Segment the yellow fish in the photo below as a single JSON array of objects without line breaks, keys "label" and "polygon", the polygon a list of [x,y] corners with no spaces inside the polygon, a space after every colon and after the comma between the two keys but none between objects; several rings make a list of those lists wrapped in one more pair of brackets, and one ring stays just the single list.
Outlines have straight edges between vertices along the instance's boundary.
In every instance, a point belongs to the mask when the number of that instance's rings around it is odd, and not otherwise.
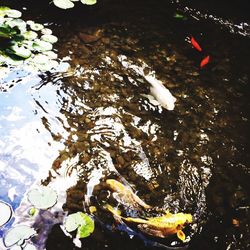
[{"label": "yellow fish", "polygon": [[178,238],[183,241],[186,239],[184,232],[182,230],[187,223],[192,223],[192,216],[191,214],[187,214],[181,213],[173,214],[167,211],[165,215],[157,217],[148,217],[144,219],[140,218],[125,217],[121,216],[121,212],[108,204],[104,207],[111,212],[116,218],[121,219],[127,222],[136,224],[139,229],[143,232],[147,234],[152,236],[164,238],[174,234],[176,233]]},{"label": "yellow fish", "polygon": [[[147,217],[144,219],[140,218],[126,217],[121,216],[121,212],[115,209],[108,204],[104,207],[108,210],[113,214],[115,218],[126,221],[127,222],[136,224],[138,228],[143,232],[149,235],[164,238],[168,236],[176,233],[178,238],[183,241],[186,239],[185,235],[182,230],[187,223],[192,223],[192,215],[190,214],[181,213],[173,214],[166,210],[164,215],[156,217]],[[139,198],[133,191],[130,187],[124,185],[118,181],[109,178],[106,182],[110,188],[118,194],[120,199],[124,201],[126,204],[130,203],[135,209],[138,204],[144,208],[149,209],[151,207]]]},{"label": "yellow fish", "polygon": [[106,182],[110,189],[111,189],[118,194],[119,197],[124,203],[129,204],[133,206],[138,206],[138,204],[144,208],[147,209],[151,208],[151,206],[147,204],[137,196],[129,186],[126,186],[119,182],[114,179],[107,179]]}]

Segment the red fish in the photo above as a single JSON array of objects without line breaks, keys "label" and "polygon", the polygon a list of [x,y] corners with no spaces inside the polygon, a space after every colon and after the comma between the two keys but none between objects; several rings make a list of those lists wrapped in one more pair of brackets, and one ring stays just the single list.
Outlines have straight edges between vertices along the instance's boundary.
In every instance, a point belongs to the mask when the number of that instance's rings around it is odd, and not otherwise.
[{"label": "red fish", "polygon": [[203,58],[200,64],[200,68],[202,68],[207,64],[208,64],[210,60],[210,56],[206,56],[204,59]]},{"label": "red fish", "polygon": [[198,43],[194,38],[195,37],[191,37],[191,43],[194,48],[201,52],[202,50],[202,49]]}]

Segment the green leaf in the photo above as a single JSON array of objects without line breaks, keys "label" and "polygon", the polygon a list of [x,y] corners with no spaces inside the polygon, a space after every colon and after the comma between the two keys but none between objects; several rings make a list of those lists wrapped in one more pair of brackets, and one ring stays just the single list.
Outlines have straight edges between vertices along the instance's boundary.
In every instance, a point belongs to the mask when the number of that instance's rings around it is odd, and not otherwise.
[{"label": "green leaf", "polygon": [[33,189],[28,192],[27,196],[29,201],[35,208],[40,209],[47,209],[52,207],[56,204],[57,200],[57,194],[54,190],[47,186],[40,186],[39,188]]},{"label": "green leaf", "polygon": [[5,16],[7,11],[11,9],[9,7],[1,6],[0,7],[0,17],[1,17]]},{"label": "green leaf", "polygon": [[37,249],[34,245],[30,244],[28,244],[22,249],[25,250],[37,250]]},{"label": "green leaf", "polygon": [[2,201],[0,201],[0,227],[4,225],[11,219],[12,215],[12,209],[10,205]]},{"label": "green leaf", "polygon": [[10,19],[5,22],[5,25],[7,25],[11,27],[12,28],[17,27],[19,31],[22,30],[26,29],[26,22],[21,19],[17,18],[18,19]]},{"label": "green leaf", "polygon": [[67,9],[72,8],[74,7],[74,3],[71,2],[73,1],[67,0],[53,0],[54,4],[58,7],[63,9]]},{"label": "green leaf", "polygon": [[0,26],[0,37],[6,38],[10,38],[8,39],[12,38],[16,33],[17,35],[17,31],[9,26],[10,25],[4,25]]},{"label": "green leaf", "polygon": [[38,36],[38,34],[36,32],[32,31],[28,31],[24,33],[24,38],[28,40],[33,40],[37,38]]},{"label": "green leaf", "polygon": [[97,0],[81,0],[82,3],[88,5],[93,5],[97,3]]},{"label": "green leaf", "polygon": [[67,217],[65,221],[64,226],[67,232],[72,232],[76,230],[81,224],[82,220],[81,222],[81,217],[80,213],[82,212],[76,212],[78,213],[71,214]]},{"label": "green leaf", "polygon": [[17,44],[10,47],[10,48],[6,50],[7,52],[8,53],[13,54],[19,57],[26,59],[30,57],[32,53],[31,52],[31,51],[23,46],[18,46]]},{"label": "green leaf", "polygon": [[10,17],[14,18],[18,18],[22,16],[22,13],[20,11],[12,9],[9,9],[5,11],[7,16]]},{"label": "green leaf", "polygon": [[87,215],[82,213],[81,215],[83,220],[84,220],[84,223],[79,227],[78,228],[77,233],[77,237],[80,238],[84,238],[88,237],[92,232],[93,234],[94,228],[94,221]]},{"label": "green leaf", "polygon": [[8,248],[16,244],[21,245],[27,240],[37,233],[36,232],[36,231],[28,226],[24,225],[19,225],[15,227],[10,229],[5,236],[3,242],[4,240],[4,245]]},{"label": "green leaf", "polygon": [[0,12],[3,11],[10,10],[10,8],[5,6],[0,6]]},{"label": "green leaf", "polygon": [[42,34],[45,35],[51,35],[52,34],[52,30],[48,28],[43,28],[41,31]]},{"label": "green leaf", "polygon": [[39,31],[43,29],[45,27],[41,24],[37,23],[32,22],[34,23],[31,23],[29,24],[31,29],[34,31]]},{"label": "green leaf", "polygon": [[94,230],[94,221],[88,215],[81,212],[77,212],[68,216],[65,221],[64,226],[67,232],[72,232],[76,230],[77,228],[77,237],[80,238],[84,238],[89,236]]},{"label": "green leaf", "polygon": [[51,43],[39,40],[36,40],[33,44],[33,49],[39,52],[49,51],[52,50],[53,47]]},{"label": "green leaf", "polygon": [[58,40],[58,38],[56,36],[52,35],[42,35],[41,38],[42,40],[53,44],[54,42],[55,44]]}]

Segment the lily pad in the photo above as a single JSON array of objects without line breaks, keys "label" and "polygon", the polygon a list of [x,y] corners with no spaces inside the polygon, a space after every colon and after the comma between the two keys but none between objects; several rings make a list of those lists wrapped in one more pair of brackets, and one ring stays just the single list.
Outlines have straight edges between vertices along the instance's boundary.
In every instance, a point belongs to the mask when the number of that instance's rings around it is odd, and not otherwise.
[{"label": "lily pad", "polygon": [[23,250],[21,246],[15,245],[14,246],[9,249],[11,250]]},{"label": "lily pad", "polygon": [[22,246],[25,242],[25,241],[29,239],[36,234],[36,231],[28,226],[24,225],[19,225],[9,230],[5,236],[3,240],[5,246],[8,248],[13,246],[16,245]]},{"label": "lily pad", "polygon": [[28,244],[22,249],[25,250],[37,250],[37,249],[34,245],[30,244]]},{"label": "lily pad", "polygon": [[58,7],[63,9],[67,9],[72,8],[74,7],[74,3],[71,2],[73,1],[67,0],[53,0],[54,4]]},{"label": "lily pad", "polygon": [[33,40],[37,38],[38,36],[38,34],[36,32],[32,31],[28,31],[24,33],[24,38],[28,40]]},{"label": "lily pad", "polygon": [[64,226],[67,232],[72,232],[76,230],[77,230],[77,238],[84,238],[89,236],[94,230],[94,222],[91,217],[88,216],[88,215],[81,212],[77,212],[68,216],[65,221]]},{"label": "lily pad", "polygon": [[7,11],[6,9],[6,14],[8,17],[17,18],[21,17],[22,15],[22,13],[20,11],[12,9],[8,9]]},{"label": "lily pad", "polygon": [[52,50],[52,46],[53,47],[51,43],[39,40],[36,40],[33,44],[33,49],[39,52],[49,51]]},{"label": "lily pad", "polygon": [[0,227],[4,225],[11,219],[12,215],[12,209],[10,205],[2,201],[0,201]]},{"label": "lily pad", "polygon": [[39,188],[33,189],[28,192],[27,196],[29,201],[35,208],[40,209],[47,209],[52,207],[56,204],[57,200],[58,197],[56,192],[54,190],[47,186],[40,186]]},{"label": "lily pad", "polygon": [[9,26],[10,25],[5,24],[1,26],[0,27],[0,37],[10,39],[15,35],[17,34],[17,31]]},{"label": "lily pad", "polygon": [[88,5],[93,5],[97,3],[97,0],[81,0],[82,3]]},{"label": "lily pad", "polygon": [[47,56],[48,56],[49,59],[57,59],[58,56],[55,52],[51,51],[45,51],[43,54]]},{"label": "lily pad", "polygon": [[47,35],[51,35],[52,34],[52,30],[48,28],[43,28],[41,31],[42,34]]},{"label": "lily pad", "polygon": [[41,24],[37,23],[32,22],[34,23],[30,23],[30,28],[34,31],[39,31],[43,29],[45,27]]},{"label": "lily pad", "polygon": [[0,7],[0,17],[1,17],[5,16],[7,11],[11,9],[9,7],[1,6]]},{"label": "lily pad", "polygon": [[23,46],[19,46],[16,44],[12,46],[11,46],[9,50],[8,48],[8,53],[13,54],[22,58],[26,59],[30,57],[32,53],[31,52],[31,51]]},{"label": "lily pad", "polygon": [[58,38],[56,36],[52,35],[42,35],[41,38],[42,40],[53,44],[54,42],[55,44],[58,40]]},{"label": "lily pad", "polygon": [[9,20],[5,22],[5,24],[10,26],[11,28],[18,27],[18,28],[23,30],[26,29],[26,25],[25,21],[21,20],[23,19],[16,18],[12,18],[14,19],[9,19]]}]

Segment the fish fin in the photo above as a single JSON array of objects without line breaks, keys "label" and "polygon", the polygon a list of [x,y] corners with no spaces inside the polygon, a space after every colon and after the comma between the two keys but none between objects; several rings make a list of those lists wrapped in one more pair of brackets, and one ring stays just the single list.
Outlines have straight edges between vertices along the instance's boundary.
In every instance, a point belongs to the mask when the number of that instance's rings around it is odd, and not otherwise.
[{"label": "fish fin", "polygon": [[159,230],[152,228],[149,227],[145,224],[141,224],[137,225],[138,229],[142,232],[148,235],[150,235],[156,237],[164,238],[166,237],[161,230]]},{"label": "fish fin", "polygon": [[151,206],[147,204],[142,200],[135,194],[132,192],[131,193],[133,198],[135,202],[136,202],[140,205],[146,209],[150,209],[151,207]]},{"label": "fish fin", "polygon": [[182,230],[178,230],[177,233],[177,237],[183,242],[184,242],[186,238],[185,234]]}]

